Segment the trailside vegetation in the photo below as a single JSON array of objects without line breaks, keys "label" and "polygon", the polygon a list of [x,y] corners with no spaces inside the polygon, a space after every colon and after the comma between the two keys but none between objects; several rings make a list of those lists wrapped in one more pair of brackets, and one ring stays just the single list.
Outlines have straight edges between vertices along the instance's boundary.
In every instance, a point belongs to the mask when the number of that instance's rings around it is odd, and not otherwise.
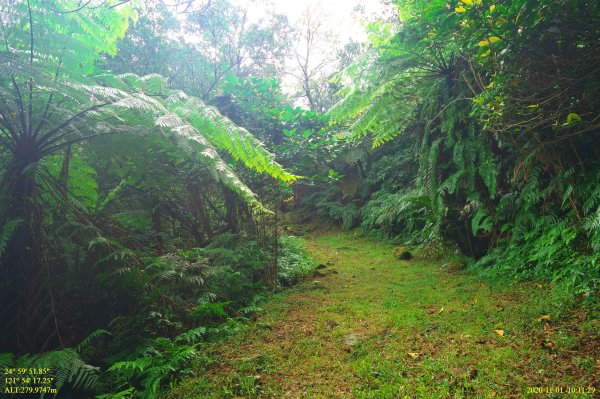
[{"label": "trailside vegetation", "polygon": [[[376,150],[341,162],[339,183],[318,194],[318,202],[308,202],[349,228],[359,226],[418,243],[438,239],[455,242],[463,253],[475,261],[472,266],[491,276],[553,281],[562,299],[577,297],[590,304],[596,303],[600,278],[599,179],[599,53],[598,4],[584,1],[515,1],[495,3],[479,1],[397,1],[399,22],[371,24],[371,48],[333,79],[341,86],[338,102],[329,112],[332,124],[359,143],[366,142]],[[344,186],[353,179],[356,187],[350,196]]]},{"label": "trailside vegetation", "polygon": [[[311,265],[297,242],[278,234],[276,209],[291,182],[300,178],[284,169],[258,138],[210,104],[194,95],[190,85],[175,85],[154,70],[127,69],[116,57],[120,46],[128,44],[126,34],[130,25],[147,26],[152,14],[142,2],[12,1],[1,4],[0,99],[0,256],[1,272],[0,349],[3,369],[48,369],[54,379],[48,394],[82,397],[108,392],[107,397],[155,397],[162,386],[182,376],[199,358],[199,345],[213,336],[222,337],[255,311],[265,291],[296,281]],[[186,50],[173,39],[165,44],[168,50]],[[9,382],[2,381],[3,393],[12,393]],[[215,96],[202,93],[207,102]],[[285,266],[278,275],[277,262]],[[158,57],[147,61],[159,63]]]}]

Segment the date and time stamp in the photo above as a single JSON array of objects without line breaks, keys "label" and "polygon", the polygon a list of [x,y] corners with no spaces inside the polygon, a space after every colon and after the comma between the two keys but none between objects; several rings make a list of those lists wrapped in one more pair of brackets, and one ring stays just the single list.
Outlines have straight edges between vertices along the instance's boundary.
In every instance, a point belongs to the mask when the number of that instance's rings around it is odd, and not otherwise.
[{"label": "date and time stamp", "polygon": [[594,387],[590,386],[562,386],[535,386],[526,388],[526,393],[530,395],[558,394],[579,395],[593,395],[599,392]]}]

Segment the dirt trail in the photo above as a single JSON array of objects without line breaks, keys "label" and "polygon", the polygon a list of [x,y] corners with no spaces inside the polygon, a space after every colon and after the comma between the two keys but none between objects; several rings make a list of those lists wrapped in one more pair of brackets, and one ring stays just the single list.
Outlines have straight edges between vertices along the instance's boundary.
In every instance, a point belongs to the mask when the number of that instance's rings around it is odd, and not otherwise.
[{"label": "dirt trail", "polygon": [[[585,347],[585,328],[597,330],[598,324],[590,321],[568,331],[559,330],[551,321],[536,319],[547,310],[538,298],[543,296],[543,287],[517,285],[509,289],[489,286],[469,276],[444,271],[441,261],[410,260],[402,261],[393,258],[393,246],[338,232],[323,234],[306,241],[307,247],[321,266],[315,275],[296,287],[273,297],[258,320],[244,331],[211,348],[207,355],[214,360],[206,371],[183,382],[171,392],[170,398],[507,398],[540,397],[540,394],[528,393],[529,388],[591,386],[594,382],[595,362],[593,353],[577,352],[572,348]],[[577,395],[582,398],[594,396]]]}]

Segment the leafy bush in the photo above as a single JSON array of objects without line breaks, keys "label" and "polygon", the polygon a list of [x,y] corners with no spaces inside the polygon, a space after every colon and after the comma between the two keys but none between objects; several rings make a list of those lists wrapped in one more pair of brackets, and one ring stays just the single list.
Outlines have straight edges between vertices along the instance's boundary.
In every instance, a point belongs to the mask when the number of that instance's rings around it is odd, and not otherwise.
[{"label": "leafy bush", "polygon": [[373,230],[381,230],[389,237],[401,236],[406,237],[411,237],[413,241],[418,242],[431,238],[435,225],[435,221],[431,209],[431,201],[429,197],[422,195],[415,191],[392,193],[381,190],[374,194],[372,198],[362,209],[362,227]]},{"label": "leafy bush", "polygon": [[308,255],[301,240],[294,236],[280,236],[279,241],[278,272],[279,281],[282,285],[287,286],[291,285],[297,282],[308,273],[309,270],[314,266],[314,262]]},{"label": "leafy bush", "polygon": [[306,209],[315,210],[318,217],[334,221],[339,224],[346,230],[357,227],[360,222],[360,208],[354,201],[346,204],[341,203],[339,199],[339,188],[336,186],[331,186],[324,190],[313,194],[302,199],[302,206]]}]

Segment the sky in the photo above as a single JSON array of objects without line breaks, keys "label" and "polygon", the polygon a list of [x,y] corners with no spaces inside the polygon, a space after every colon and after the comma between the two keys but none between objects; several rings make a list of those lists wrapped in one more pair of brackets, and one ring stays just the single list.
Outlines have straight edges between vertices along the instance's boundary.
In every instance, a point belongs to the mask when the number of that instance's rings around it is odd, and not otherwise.
[{"label": "sky", "polygon": [[[291,25],[297,25],[307,7],[313,10],[320,10],[319,16],[323,18],[330,34],[335,41],[327,46],[329,54],[325,54],[318,50],[311,57],[317,65],[323,59],[329,58],[337,51],[331,49],[340,48],[351,40],[362,42],[366,40],[367,36],[360,20],[364,17],[368,18],[378,11],[382,10],[382,0],[247,0],[231,0],[232,3],[248,10],[248,17],[250,22],[257,22],[270,12],[286,15]],[[296,91],[298,86],[297,80],[289,75],[283,77],[282,86],[283,91],[290,94]],[[290,70],[294,68],[295,62],[291,57],[286,63]],[[363,10],[362,16],[354,10],[357,6],[361,6]]]},{"label": "sky", "polygon": [[346,42],[351,38],[355,40],[364,40],[366,36],[358,18],[353,15],[353,9],[359,5],[363,6],[368,15],[381,8],[381,0],[265,0],[232,0],[233,3],[244,7],[248,7],[250,19],[258,20],[265,15],[268,10],[273,10],[277,13],[282,14],[287,16],[290,23],[294,24],[298,20],[305,9],[310,6],[315,6],[319,7],[324,11],[323,15],[328,21],[332,31],[336,34],[342,43]]}]

